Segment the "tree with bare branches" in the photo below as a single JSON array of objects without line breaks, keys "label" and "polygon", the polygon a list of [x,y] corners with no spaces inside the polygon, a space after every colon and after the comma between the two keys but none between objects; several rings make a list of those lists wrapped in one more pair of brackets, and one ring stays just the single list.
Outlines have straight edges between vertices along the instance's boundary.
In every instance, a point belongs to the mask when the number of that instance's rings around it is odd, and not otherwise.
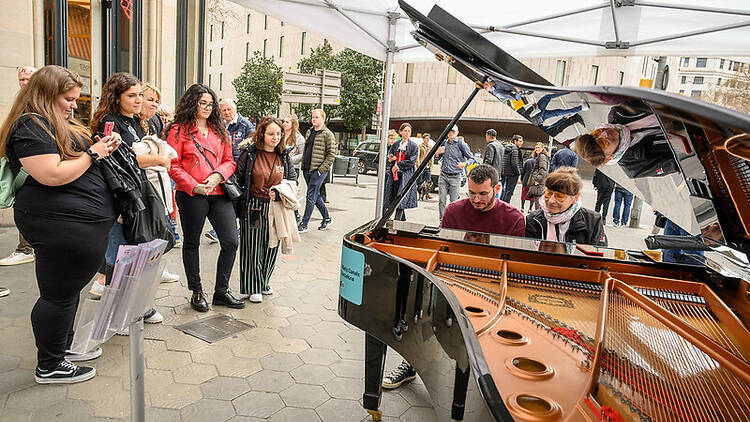
[{"label": "tree with bare branches", "polygon": [[750,64],[742,64],[738,70],[734,77],[726,80],[721,83],[714,86],[707,99],[711,102],[745,113],[750,113]]}]

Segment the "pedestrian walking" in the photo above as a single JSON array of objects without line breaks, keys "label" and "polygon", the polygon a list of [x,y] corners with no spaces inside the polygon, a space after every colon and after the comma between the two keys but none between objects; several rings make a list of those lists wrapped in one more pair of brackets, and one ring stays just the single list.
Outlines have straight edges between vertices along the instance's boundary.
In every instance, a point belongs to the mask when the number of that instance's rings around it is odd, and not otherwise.
[{"label": "pedestrian walking", "polygon": [[[296,114],[290,114],[285,117],[282,122],[283,136],[284,138],[282,142],[285,150],[286,148],[289,152],[289,156],[294,167],[295,171],[295,181],[297,186],[299,186],[299,177],[301,173],[301,166],[304,149],[305,139],[299,132],[299,122]],[[298,210],[294,210],[295,218],[298,224],[301,220],[301,217]]]},{"label": "pedestrian walking", "polygon": [[592,181],[594,187],[597,191],[597,197],[594,212],[601,212],[602,222],[606,226],[606,217],[609,207],[611,199],[615,186],[615,182],[598,169],[596,168]]},{"label": "pedestrian walking", "polygon": [[497,171],[498,175],[502,174],[504,161],[505,149],[501,142],[496,138],[497,132],[493,129],[487,130],[485,135],[486,145],[483,161],[484,164],[491,165]]},{"label": "pedestrian walking", "polygon": [[512,137],[510,145],[506,146],[504,154],[504,160],[502,168],[502,200],[507,203],[510,203],[517,183],[522,171],[522,156],[520,147],[523,145],[523,137],[517,134]]},{"label": "pedestrian walking", "polygon": [[526,237],[551,241],[603,246],[607,246],[607,239],[602,222],[602,218],[598,213],[582,207],[581,200],[581,192],[583,185],[576,169],[569,167],[562,167],[547,176],[544,181],[544,189],[543,194],[539,199],[540,209],[532,212],[526,216]]},{"label": "pedestrian walking", "polygon": [[539,198],[542,196],[545,187],[544,182],[548,174],[549,162],[549,158],[548,153],[543,144],[539,142],[535,146],[532,156],[535,160],[534,166],[528,181],[529,185],[529,190],[527,196],[531,199],[534,204],[534,210],[540,210]]},{"label": "pedestrian walking", "polygon": [[[431,199],[430,192],[432,188],[431,179],[431,166],[427,165],[422,173],[420,178],[417,182],[418,185],[419,199],[423,199],[427,200]],[[417,161],[417,166],[421,165],[422,161],[425,159],[431,148],[430,141],[432,136],[428,133],[424,133],[422,136],[422,142],[419,146]]]},{"label": "pedestrian walking", "polygon": [[199,255],[200,237],[206,218],[210,221],[219,238],[220,250],[217,261],[214,292],[211,304],[243,309],[246,304],[234,297],[229,289],[229,282],[236,255],[238,240],[234,209],[221,184],[234,174],[236,165],[232,157],[231,140],[218,112],[218,103],[215,93],[205,84],[193,84],[181,98],[176,107],[174,120],[167,129],[167,142],[177,151],[177,157],[172,161],[169,173],[176,183],[176,198],[183,234],[182,257],[189,288],[192,293],[190,304],[197,312],[207,312],[209,308],[203,291],[200,274],[200,260]]},{"label": "pedestrian walking", "polygon": [[530,157],[526,160],[525,160],[522,168],[521,179],[522,188],[521,197],[521,211],[524,212],[525,208],[525,204],[528,200],[529,204],[529,213],[532,209],[533,199],[528,196],[529,187],[528,183],[536,161],[535,157]]},{"label": "pedestrian walking", "polygon": [[468,146],[464,142],[457,138],[459,130],[458,126],[454,125],[449,132],[447,136],[447,140],[443,145],[439,147],[435,154],[436,160],[442,159],[442,162],[438,185],[439,191],[439,217],[441,221],[446,206],[450,203],[459,199],[459,192],[461,184],[461,175],[465,168],[475,161]]},{"label": "pedestrian walking", "polygon": [[[383,214],[392,202],[395,199],[397,191],[392,189],[386,192],[384,189],[384,199],[382,209]],[[385,186],[391,185],[394,183],[393,179],[394,175],[390,168],[392,167],[386,157],[385,164],[385,168],[381,171],[384,171],[385,182]],[[391,147],[396,141],[398,137],[398,133],[393,129],[389,129],[387,137],[387,141],[386,156],[387,157]]]},{"label": "pedestrian walking", "polygon": [[307,185],[306,202],[304,215],[298,227],[300,234],[308,231],[307,227],[313,211],[314,206],[321,212],[322,221],[318,229],[323,231],[332,223],[323,198],[320,197],[320,187],[328,176],[329,171],[333,163],[336,151],[336,143],[334,135],[325,125],[325,112],[321,109],[315,109],[311,111],[312,126],[305,135],[305,147],[302,160],[302,171]]},{"label": "pedestrian walking", "polygon": [[[248,294],[250,302],[261,303],[264,295],[272,295],[273,291],[270,282],[279,249],[279,241],[272,245],[270,238],[276,236],[271,231],[270,215],[272,202],[281,201],[280,193],[274,187],[286,180],[296,185],[295,181],[296,177],[289,151],[282,142],[282,121],[272,116],[268,116],[261,119],[251,143],[238,159],[236,172],[238,184],[244,192],[240,200],[238,215],[240,219],[240,290],[242,294]],[[290,217],[288,229],[296,231],[294,220]],[[292,193],[296,202],[296,188]]]},{"label": "pedestrian walking", "polygon": [[634,195],[618,184],[616,184],[614,190],[614,200],[613,213],[612,217],[614,226],[627,226],[629,220],[632,202]]},{"label": "pedestrian walking", "polygon": [[[23,237],[19,230],[19,241],[17,247],[10,255],[0,260],[0,266],[6,266],[15,265],[32,262],[34,261],[34,253],[32,245]],[[37,68],[30,66],[23,66],[18,68],[18,75],[17,73],[19,87],[23,88],[28,82],[30,78],[37,69]],[[9,290],[0,288],[0,296],[5,296],[9,294]]]},{"label": "pedestrian walking", "polygon": [[36,277],[40,295],[31,312],[31,323],[37,349],[37,364],[34,377],[37,383],[75,383],[93,378],[97,374],[93,367],[79,366],[73,362],[93,359],[101,355],[101,347],[85,354],[68,353],[73,337],[73,327],[81,290],[92,278],[102,262],[107,245],[107,234],[116,216],[114,199],[106,184],[101,167],[94,162],[108,155],[120,145],[118,135],[107,136],[92,142],[90,131],[71,116],[84,85],[78,73],[52,64],[37,71],[21,90],[0,130],[0,156],[7,157],[13,175],[18,175],[22,168],[28,175],[15,196],[14,217],[19,230],[34,248],[36,256]]},{"label": "pedestrian walking", "polygon": [[[389,147],[387,160],[388,160],[387,170],[391,173],[391,177],[386,179],[385,192],[385,197],[398,196],[414,173],[419,148],[416,143],[412,142],[410,138],[412,131],[412,127],[410,123],[406,122],[399,127],[400,139]],[[415,182],[412,186],[398,205],[397,205],[394,218],[400,221],[406,221],[405,209],[417,208],[418,204],[417,184]]]},{"label": "pedestrian walking", "polygon": [[550,172],[554,171],[558,168],[566,166],[576,168],[578,163],[579,158],[577,154],[569,148],[561,147],[552,156],[550,162]]}]

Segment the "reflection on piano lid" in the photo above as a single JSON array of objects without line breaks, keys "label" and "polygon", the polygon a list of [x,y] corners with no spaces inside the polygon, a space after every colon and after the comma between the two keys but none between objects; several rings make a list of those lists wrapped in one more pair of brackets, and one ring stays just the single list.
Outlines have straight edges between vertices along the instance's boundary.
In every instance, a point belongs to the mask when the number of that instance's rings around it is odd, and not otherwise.
[{"label": "reflection on piano lid", "polygon": [[561,143],[572,148],[610,177],[691,234],[702,237],[710,246],[725,245],[747,254],[750,250],[750,116],[691,98],[655,90],[617,86],[557,87],[436,5],[426,17],[402,0],[400,5],[413,21],[416,29],[412,34],[418,42],[472,81],[479,82],[486,78],[494,84],[491,93],[533,124]]}]

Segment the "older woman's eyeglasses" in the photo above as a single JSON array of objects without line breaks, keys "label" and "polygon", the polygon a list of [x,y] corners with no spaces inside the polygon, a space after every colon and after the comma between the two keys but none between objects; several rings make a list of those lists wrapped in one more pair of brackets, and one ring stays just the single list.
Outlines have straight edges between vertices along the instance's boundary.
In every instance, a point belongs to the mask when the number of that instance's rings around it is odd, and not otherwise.
[{"label": "older woman's eyeglasses", "polygon": [[549,199],[550,197],[554,196],[555,200],[562,202],[566,200],[570,195],[563,193],[555,191],[545,188],[543,195],[545,199]]},{"label": "older woman's eyeglasses", "polygon": [[208,102],[200,101],[199,103],[198,101],[198,106],[204,109],[213,109],[214,105],[213,102]]}]

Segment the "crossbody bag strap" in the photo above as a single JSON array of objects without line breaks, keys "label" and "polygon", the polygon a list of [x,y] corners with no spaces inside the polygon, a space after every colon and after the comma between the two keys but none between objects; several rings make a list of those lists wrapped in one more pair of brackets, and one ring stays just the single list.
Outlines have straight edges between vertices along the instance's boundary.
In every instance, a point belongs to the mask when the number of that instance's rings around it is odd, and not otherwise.
[{"label": "crossbody bag strap", "polygon": [[[14,194],[18,192],[18,190],[22,187],[26,180],[28,176],[28,174],[25,169],[21,167],[18,174],[15,176],[12,187]],[[15,129],[18,122],[22,117],[27,116],[36,116],[43,119],[44,117],[38,113],[32,112],[24,113],[15,121],[13,125],[13,129]]]},{"label": "crossbody bag strap", "polygon": [[214,166],[210,163],[210,161],[207,157],[202,146],[199,144],[193,134],[191,133],[190,135],[192,139],[196,146],[196,147],[207,162],[207,163],[211,168],[211,169],[215,171],[215,170]]}]

